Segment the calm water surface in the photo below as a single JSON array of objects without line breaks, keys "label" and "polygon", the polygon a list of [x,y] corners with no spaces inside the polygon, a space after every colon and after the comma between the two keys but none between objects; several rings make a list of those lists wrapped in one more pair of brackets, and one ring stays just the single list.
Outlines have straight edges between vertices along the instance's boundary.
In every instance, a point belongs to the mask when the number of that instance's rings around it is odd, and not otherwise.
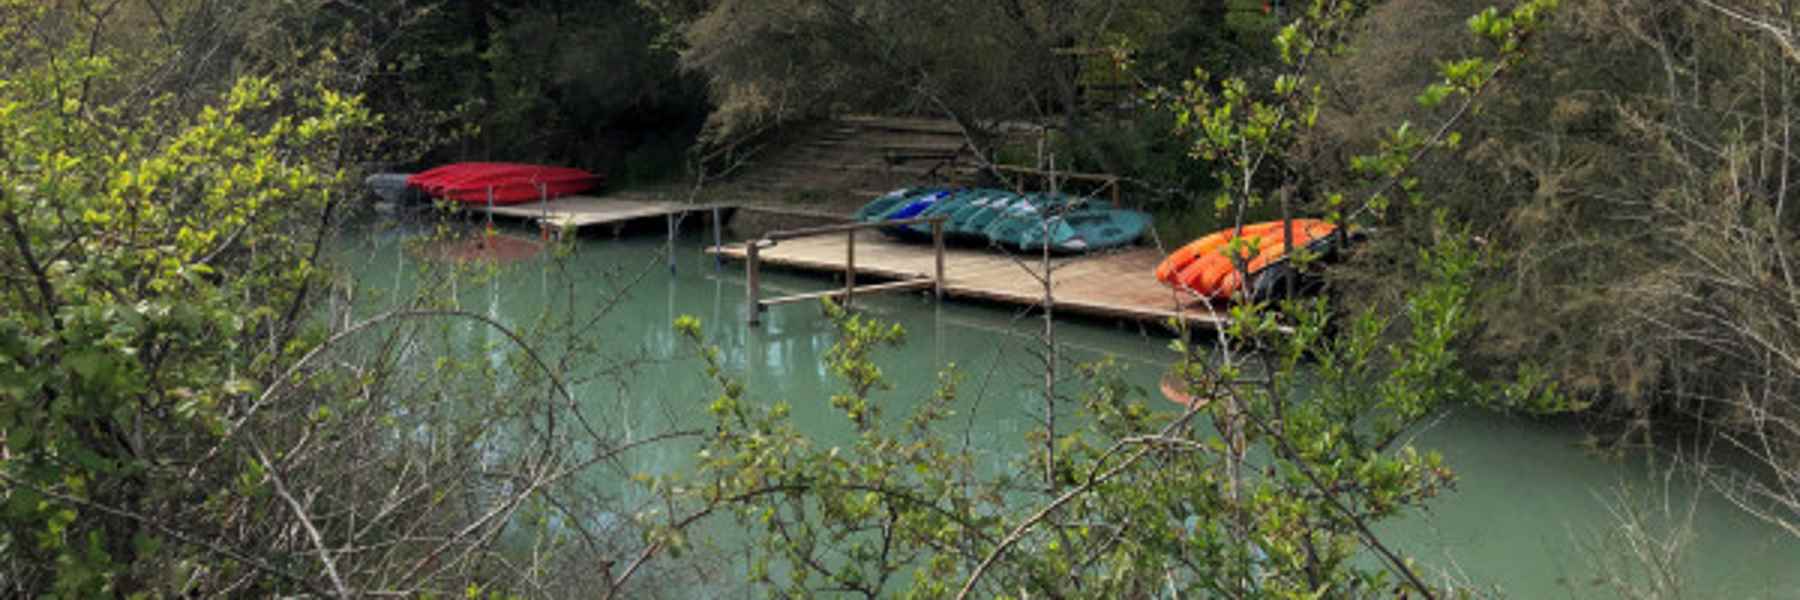
[{"label": "calm water surface", "polygon": [[[846,429],[825,400],[837,386],[821,362],[834,339],[816,304],[772,308],[760,329],[744,325],[742,265],[727,263],[722,269],[700,251],[700,236],[678,238],[673,275],[663,259],[663,241],[655,236],[581,240],[563,262],[541,257],[514,262],[490,276],[460,279],[455,295],[464,308],[484,312],[514,327],[529,328],[544,314],[585,314],[609,307],[596,325],[580,332],[601,351],[575,392],[621,434],[638,437],[707,422],[703,407],[714,396],[687,344],[676,336],[670,324],[679,315],[695,315],[756,400],[787,399],[802,426],[842,440]],[[1643,458],[1608,461],[1581,450],[1579,428],[1470,410],[1457,410],[1417,435],[1418,446],[1440,450],[1461,478],[1457,488],[1411,516],[1381,527],[1391,542],[1429,566],[1517,598],[1609,597],[1609,591],[1593,586],[1595,555],[1619,550],[1605,535],[1619,526],[1611,505],[1621,487],[1634,490],[1658,514],[1684,512],[1696,493],[1692,484],[1653,477]],[[908,344],[877,356],[896,388],[878,397],[888,416],[903,415],[930,393],[937,370],[954,362],[965,374],[960,403],[950,425],[975,448],[991,449],[984,468],[1009,468],[1007,454],[1022,447],[1024,433],[1036,422],[1041,371],[1032,350],[1041,321],[1004,307],[932,302],[920,294],[859,297],[860,308],[907,328]],[[1700,494],[1694,505],[1694,537],[1680,567],[1690,598],[1800,598],[1800,543],[1736,511],[1716,495]],[[1168,361],[1167,338],[1132,326],[1065,322],[1057,330],[1065,352],[1080,361],[1115,355],[1133,382],[1152,391]],[[401,248],[424,234],[412,229],[375,224],[344,240],[341,248],[362,287],[403,298],[431,263]],[[628,458],[633,471],[659,472],[689,464],[692,446],[663,443],[635,453]],[[818,290],[832,285],[826,278],[766,271],[765,295]],[[621,482],[618,493],[627,499],[642,493]]]}]

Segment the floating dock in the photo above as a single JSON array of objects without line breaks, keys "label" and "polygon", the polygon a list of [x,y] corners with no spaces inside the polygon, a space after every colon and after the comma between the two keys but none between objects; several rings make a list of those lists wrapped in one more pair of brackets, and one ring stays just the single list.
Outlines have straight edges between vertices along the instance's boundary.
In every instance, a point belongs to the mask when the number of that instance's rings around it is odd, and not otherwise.
[{"label": "floating dock", "polygon": [[694,204],[679,202],[576,195],[558,198],[547,202],[532,202],[503,206],[490,206],[472,203],[464,206],[470,212],[534,221],[559,235],[576,232],[587,227],[610,227],[615,235],[631,222],[652,218],[677,219],[690,214],[717,214],[722,219],[728,219],[737,206],[725,204]]},{"label": "floating dock", "polygon": [[[900,282],[880,287],[937,287],[945,296],[973,298],[1014,305],[1040,306],[1045,289],[1036,272],[1041,269],[1041,256],[1004,254],[992,248],[944,248],[941,284],[933,281],[939,260],[933,244],[905,243],[868,229],[774,240],[757,240],[756,261],[763,265],[838,275],[847,273],[853,260],[856,277],[882,278]],[[1052,286],[1055,313],[1162,323],[1178,318],[1194,326],[1216,328],[1226,321],[1225,315],[1208,310],[1202,300],[1183,298],[1151,276],[1164,255],[1151,248],[1132,248],[1083,256],[1053,258]],[[737,260],[749,260],[751,252],[745,243],[708,248],[708,252]],[[802,295],[807,298],[842,294],[841,290]],[[877,286],[867,286],[856,291],[878,291]],[[790,299],[777,299],[763,304],[781,303]]]}]

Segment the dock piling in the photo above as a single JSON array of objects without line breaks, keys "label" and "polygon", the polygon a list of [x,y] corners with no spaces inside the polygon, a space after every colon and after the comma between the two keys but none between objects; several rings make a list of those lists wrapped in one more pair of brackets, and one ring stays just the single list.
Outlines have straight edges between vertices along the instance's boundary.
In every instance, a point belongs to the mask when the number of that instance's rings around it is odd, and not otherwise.
[{"label": "dock piling", "polygon": [[722,247],[722,231],[723,223],[720,209],[718,205],[713,205],[711,209],[713,241],[715,264],[715,270],[720,272],[723,268],[723,257],[716,252],[717,249]]},{"label": "dock piling", "polygon": [[754,326],[760,325],[760,314],[762,307],[759,297],[760,288],[759,273],[760,268],[759,259],[759,244],[757,240],[751,240],[746,245],[746,309],[749,325]]},{"label": "dock piling", "polygon": [[844,308],[848,309],[852,302],[855,289],[856,272],[855,257],[856,229],[847,230],[846,261],[846,271],[843,304]]},{"label": "dock piling", "polygon": [[944,295],[945,247],[944,243],[943,218],[931,220],[931,227],[935,257],[935,268],[933,282],[933,288],[935,299],[941,302]]},{"label": "dock piling", "polygon": [[[945,266],[943,237],[944,215],[875,223],[856,223],[808,228],[768,233],[763,238],[747,242],[743,245],[745,249],[748,321],[753,326],[760,324],[760,311],[769,306],[832,297],[841,297],[842,306],[849,307],[858,293],[866,293],[931,288],[940,300],[945,292],[944,279]],[[784,241],[825,237],[839,232],[846,233],[843,260],[843,287],[825,291],[789,295],[763,300],[760,296],[760,270],[763,250],[773,248]],[[934,275],[928,276],[922,271],[897,277],[898,281],[857,286],[858,269],[856,259],[857,231],[881,227],[901,227],[927,223],[931,228],[937,255]],[[718,246],[713,251],[717,257],[726,253],[726,248]],[[873,243],[878,249],[883,243],[876,239]],[[892,277],[893,273],[877,274]]]}]

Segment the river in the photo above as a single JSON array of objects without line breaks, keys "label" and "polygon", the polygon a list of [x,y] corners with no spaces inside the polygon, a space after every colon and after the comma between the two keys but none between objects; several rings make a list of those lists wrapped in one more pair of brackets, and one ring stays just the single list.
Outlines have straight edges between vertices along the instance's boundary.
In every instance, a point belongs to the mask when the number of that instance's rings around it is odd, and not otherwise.
[{"label": "river", "polygon": [[[1692,507],[1692,537],[1675,566],[1689,597],[1746,598],[1800,597],[1800,541],[1754,519],[1681,477],[1666,480],[1644,455],[1608,459],[1583,449],[1584,431],[1566,422],[1501,415],[1473,408],[1458,408],[1416,434],[1416,445],[1441,451],[1460,479],[1456,488],[1400,520],[1381,524],[1384,537],[1429,567],[1515,598],[1618,597],[1597,583],[1596,556],[1620,556],[1618,502],[1622,490],[1655,517],[1653,531],[1668,525],[1665,514],[1680,516]],[[774,307],[758,329],[744,324],[742,266],[704,256],[698,235],[677,238],[673,274],[664,260],[660,236],[581,239],[561,261],[539,256],[504,265],[492,278],[472,279],[456,290],[461,305],[523,328],[546,314],[583,313],[607,307],[605,316],[579,333],[596,346],[591,365],[633,364],[631,369],[596,371],[574,390],[583,402],[604,408],[610,426],[633,438],[705,421],[704,405],[715,394],[670,323],[682,314],[701,318],[708,340],[721,348],[728,368],[745,380],[752,398],[789,400],[800,425],[832,435],[845,429],[826,399],[835,385],[820,359],[833,342],[829,325],[815,304]],[[907,328],[908,344],[877,356],[896,388],[877,397],[889,415],[901,415],[929,393],[937,369],[954,362],[967,376],[952,425],[978,449],[1019,449],[1036,419],[1041,369],[1031,351],[1042,319],[1001,306],[932,301],[925,295],[909,293],[858,298],[860,309]],[[385,298],[404,298],[429,262],[402,247],[422,237],[421,229],[377,224],[355,230],[337,248],[361,287],[380,290]],[[1132,325],[1068,321],[1056,333],[1066,353],[1080,361],[1115,355],[1133,382],[1152,392],[1169,359],[1168,338]],[[656,473],[690,461],[688,446],[663,443],[628,456],[632,471]],[[829,279],[766,270],[766,294],[824,289]],[[991,452],[983,468],[1008,468],[1007,452]],[[1626,580],[1647,584],[1644,573],[1624,573]],[[1153,406],[1176,411],[1176,405],[1152,399]],[[620,482],[622,497],[639,493]]]}]

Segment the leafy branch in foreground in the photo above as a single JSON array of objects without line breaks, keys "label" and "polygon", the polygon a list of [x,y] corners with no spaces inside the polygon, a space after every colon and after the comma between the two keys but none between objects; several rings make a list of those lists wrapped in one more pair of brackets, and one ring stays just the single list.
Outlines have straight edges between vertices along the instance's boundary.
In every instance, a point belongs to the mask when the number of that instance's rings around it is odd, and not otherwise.
[{"label": "leafy branch in foreground", "polygon": [[[1460,369],[1459,348],[1477,322],[1467,307],[1484,257],[1442,211],[1435,212],[1433,240],[1409,266],[1426,275],[1394,314],[1359,313],[1342,324],[1326,300],[1286,303],[1280,315],[1266,302],[1244,298],[1231,307],[1232,324],[1220,331],[1219,361],[1188,341],[1175,342],[1179,378],[1194,402],[1181,412],[1151,410],[1108,362],[1089,366],[1078,426],[1057,432],[1053,465],[1031,464],[1053,454],[1018,453],[1016,472],[1050,471],[1054,492],[1014,485],[1009,476],[972,471],[969,454],[945,453],[928,424],[903,436],[885,432],[870,395],[885,388],[868,349],[898,341],[898,332],[834,309],[840,338],[831,366],[849,388],[832,400],[858,433],[854,447],[823,450],[788,420],[789,404],[751,405],[742,387],[720,369],[716,350],[702,349],[724,392],[714,404],[716,437],[702,452],[704,463],[694,482],[659,481],[659,487],[700,507],[694,515],[732,507],[756,539],[750,569],[758,581],[791,595],[846,591],[874,597],[902,590],[917,597],[1140,597],[1170,593],[1275,598],[1437,596],[1460,586],[1431,575],[1374,533],[1375,524],[1419,505],[1453,484],[1454,476],[1434,453],[1418,451],[1404,440],[1452,401],[1470,400],[1553,411],[1565,405],[1548,386],[1478,382]],[[1242,216],[1276,189],[1318,184],[1293,168],[1319,112],[1320,89],[1306,78],[1315,60],[1344,51],[1348,31],[1362,14],[1362,3],[1317,0],[1276,41],[1291,72],[1275,79],[1267,96],[1240,79],[1186,85],[1179,115],[1180,132],[1195,134],[1195,156],[1223,163],[1227,190],[1218,206]],[[1424,206],[1409,169],[1427,150],[1455,145],[1452,127],[1496,76],[1523,57],[1522,43],[1554,1],[1544,0],[1471,18],[1474,33],[1494,43],[1498,59],[1470,59],[1444,64],[1444,81],[1428,89],[1421,102],[1464,99],[1451,118],[1428,136],[1399,126],[1379,150],[1357,164],[1373,186],[1355,212],[1387,213],[1389,188],[1405,190],[1414,209]],[[1344,219],[1341,195],[1327,194],[1323,205]],[[942,390],[926,406],[927,415],[949,409]],[[678,327],[700,344],[697,322],[684,319]],[[911,581],[893,575],[911,569]]]},{"label": "leafy branch in foreground", "polygon": [[[718,350],[703,344],[698,320],[684,316],[675,327],[697,346],[721,393],[710,405],[714,429],[694,473],[651,481],[690,516],[671,520],[660,535],[679,540],[699,516],[729,510],[753,540],[748,569],[755,583],[792,596],[846,592],[860,596],[1135,597],[1165,593],[1268,597],[1376,597],[1398,591],[1432,598],[1443,589],[1372,532],[1374,524],[1436,495],[1455,480],[1436,454],[1415,451],[1397,440],[1457,397],[1498,392],[1470,381],[1456,368],[1454,342],[1469,331],[1466,291],[1481,258],[1463,236],[1452,233],[1423,260],[1437,277],[1411,297],[1400,315],[1362,314],[1334,338],[1323,302],[1297,310],[1293,332],[1279,335],[1272,325],[1250,332],[1275,344],[1255,373],[1204,364],[1183,365],[1191,390],[1213,401],[1181,411],[1154,410],[1109,360],[1082,367],[1087,384],[1075,426],[1060,437],[1056,472],[1064,484],[1053,497],[1009,473],[1035,473],[1034,453],[1017,450],[1013,469],[993,474],[974,468],[977,451],[948,445],[955,437],[937,429],[957,401],[955,370],[940,376],[937,390],[899,424],[873,410],[886,386],[873,351],[901,341],[898,328],[831,308],[839,338],[830,367],[846,385],[832,400],[851,435],[845,444],[827,446],[825,433],[800,431],[788,402],[756,403],[721,364]],[[1402,344],[1380,351],[1396,327],[1405,332]],[[1241,422],[1241,436],[1216,430]]]}]

